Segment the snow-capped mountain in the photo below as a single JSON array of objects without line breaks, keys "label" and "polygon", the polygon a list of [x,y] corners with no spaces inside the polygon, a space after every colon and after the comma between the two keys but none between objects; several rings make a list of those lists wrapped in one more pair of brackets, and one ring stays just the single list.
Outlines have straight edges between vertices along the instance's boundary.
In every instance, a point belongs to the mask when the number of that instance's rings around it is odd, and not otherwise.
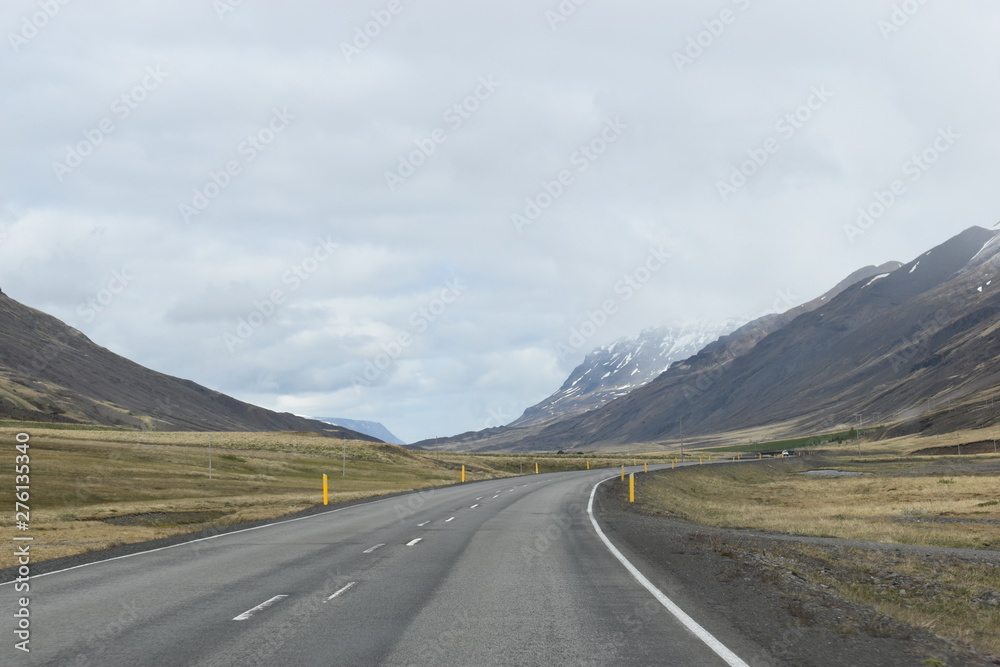
[{"label": "snow-capped mountain", "polygon": [[733,331],[741,325],[742,321],[731,320],[716,324],[697,323],[648,329],[633,337],[622,338],[607,346],[593,350],[570,375],[559,390],[541,402],[527,409],[511,426],[522,426],[545,423],[558,418],[596,408],[649,382],[668,369],[672,363],[695,355],[708,344]]}]

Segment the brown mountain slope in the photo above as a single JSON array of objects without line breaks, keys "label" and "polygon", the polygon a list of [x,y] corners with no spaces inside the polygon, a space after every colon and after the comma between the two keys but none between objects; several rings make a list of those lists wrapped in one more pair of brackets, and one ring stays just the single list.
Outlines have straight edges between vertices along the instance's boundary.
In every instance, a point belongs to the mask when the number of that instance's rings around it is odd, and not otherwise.
[{"label": "brown mountain slope", "polygon": [[373,441],[378,440],[351,430],[285,413],[279,413],[243,402],[190,381],[152,371],[95,344],[79,331],[42,312],[23,305],[0,292],[0,418],[54,422],[81,423],[164,430],[311,431],[344,438]]},{"label": "brown mountain slope", "polygon": [[[673,436],[682,418],[686,434],[706,434],[792,421],[803,431],[850,422],[854,413],[879,413],[887,417],[915,414],[923,401],[966,398],[994,390],[1000,382],[1000,337],[996,332],[1000,307],[1000,232],[973,227],[884,277],[856,283],[835,298],[772,332],[716,375],[692,374],[683,364],[668,371],[648,385],[607,406],[552,426],[534,437],[532,445],[543,448],[654,441]],[[994,413],[971,413],[976,426],[997,421]]]},{"label": "brown mountain slope", "polygon": [[[655,384],[669,375],[668,386],[677,388],[680,397],[687,401],[695,400],[711,388],[735,360],[751,351],[760,341],[804,314],[819,308],[854,284],[897,269],[902,265],[898,262],[889,262],[879,266],[868,266],[854,272],[823,295],[780,314],[769,314],[752,321],[711,343],[695,355],[683,361],[674,363],[669,370],[650,383]],[[575,446],[574,419],[590,412],[564,415],[554,423],[530,424],[526,426],[516,421],[511,425],[417,443],[413,446],[492,450],[518,448],[556,450]],[[614,402],[626,401],[627,395]]]},{"label": "brown mountain slope", "polygon": [[685,434],[702,435],[784,423],[788,436],[853,424],[855,414],[879,414],[881,421],[899,420],[898,430],[971,428],[998,422],[997,410],[971,410],[945,420],[918,419],[927,407],[950,401],[984,400],[997,394],[1000,377],[1000,232],[973,227],[907,264],[851,284],[839,294],[782,316],[758,320],[671,368],[650,383],[595,410],[533,430],[500,429],[461,435],[442,443],[428,442],[419,445],[469,449],[557,450],[676,440],[682,419]]}]

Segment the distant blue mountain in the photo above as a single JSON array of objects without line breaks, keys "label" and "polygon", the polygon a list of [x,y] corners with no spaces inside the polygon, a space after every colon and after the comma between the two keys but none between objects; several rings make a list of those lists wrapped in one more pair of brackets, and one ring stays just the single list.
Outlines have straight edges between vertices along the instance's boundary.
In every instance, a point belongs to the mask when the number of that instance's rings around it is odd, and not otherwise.
[{"label": "distant blue mountain", "polygon": [[387,443],[401,445],[405,443],[392,433],[382,424],[378,422],[340,418],[320,418],[320,421],[347,428],[379,439]]}]

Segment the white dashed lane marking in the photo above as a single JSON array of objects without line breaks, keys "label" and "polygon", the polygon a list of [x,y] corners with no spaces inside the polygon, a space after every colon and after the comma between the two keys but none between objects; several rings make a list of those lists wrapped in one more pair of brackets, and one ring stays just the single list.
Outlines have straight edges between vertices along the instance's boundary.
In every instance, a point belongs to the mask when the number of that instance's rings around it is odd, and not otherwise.
[{"label": "white dashed lane marking", "polygon": [[358,582],[350,582],[335,592],[324,601],[324,603],[329,601],[341,595],[354,586]]},{"label": "white dashed lane marking", "polygon": [[267,608],[284,598],[288,597],[288,595],[278,595],[237,616],[232,619],[234,621],[242,621],[247,620],[253,616],[254,614]]}]

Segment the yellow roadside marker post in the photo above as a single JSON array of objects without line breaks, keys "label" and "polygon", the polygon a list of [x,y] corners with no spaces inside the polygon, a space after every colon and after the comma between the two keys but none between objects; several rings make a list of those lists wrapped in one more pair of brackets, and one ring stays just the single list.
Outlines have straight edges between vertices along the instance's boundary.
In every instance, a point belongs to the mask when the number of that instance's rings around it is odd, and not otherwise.
[{"label": "yellow roadside marker post", "polygon": [[461,465],[461,481],[463,484],[466,480],[466,474],[465,465]]},{"label": "yellow roadside marker post", "polygon": [[629,474],[629,502],[634,504],[635,498],[635,484],[634,473]]},{"label": "yellow roadside marker post", "polygon": [[539,465],[536,461],[535,466],[535,474],[538,474],[539,472]]},{"label": "yellow roadside marker post", "polygon": [[326,474],[323,474],[323,504],[328,506],[328,478]]},{"label": "yellow roadside marker post", "polygon": [[647,472],[648,474],[648,463],[644,462],[644,472]]},{"label": "yellow roadside marker post", "polygon": [[621,468],[621,480],[624,481],[625,477],[625,468],[624,464]]},{"label": "yellow roadside marker post", "polygon": [[673,459],[671,463],[671,468],[672,470],[675,469],[676,465],[676,459]]},{"label": "yellow roadside marker post", "polygon": [[592,469],[590,467],[590,463],[589,459],[587,460],[586,461],[586,469],[588,470]]}]

